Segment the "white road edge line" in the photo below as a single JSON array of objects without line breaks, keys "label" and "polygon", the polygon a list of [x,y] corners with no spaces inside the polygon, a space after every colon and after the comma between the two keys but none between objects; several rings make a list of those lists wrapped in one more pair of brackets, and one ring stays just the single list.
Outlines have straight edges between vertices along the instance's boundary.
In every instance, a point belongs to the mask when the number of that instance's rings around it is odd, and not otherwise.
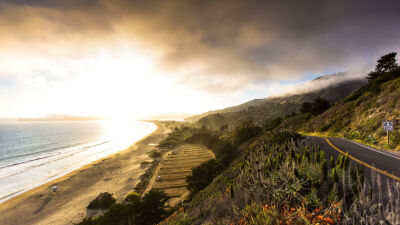
[{"label": "white road edge line", "polygon": [[345,140],[358,145],[360,146],[376,152],[383,154],[387,156],[389,156],[398,160],[400,160],[400,158],[397,157],[377,150],[368,146],[363,145],[354,141],[342,138],[342,140]]}]

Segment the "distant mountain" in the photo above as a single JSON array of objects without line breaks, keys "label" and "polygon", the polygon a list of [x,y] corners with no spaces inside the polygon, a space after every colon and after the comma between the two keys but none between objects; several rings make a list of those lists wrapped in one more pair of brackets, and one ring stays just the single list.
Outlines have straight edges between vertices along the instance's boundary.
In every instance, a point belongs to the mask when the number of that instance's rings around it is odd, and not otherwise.
[{"label": "distant mountain", "polygon": [[[389,73],[384,74],[382,78],[369,83],[352,94],[338,102],[333,106],[323,113],[307,121],[300,129],[302,132],[321,132],[329,135],[340,136],[350,139],[360,140],[368,144],[377,145],[382,148],[400,148],[400,130],[399,126],[400,122],[400,67]],[[382,121],[389,120],[394,123],[394,130],[391,134],[391,140],[389,147],[386,143],[386,134],[382,129]]]},{"label": "distant mountain", "polygon": [[351,76],[344,73],[336,74],[319,77],[311,81],[301,85],[292,90],[288,90],[284,95],[252,100],[239,105],[219,110],[210,111],[202,114],[186,118],[187,121],[193,122],[197,122],[201,125],[211,126],[213,128],[217,128],[224,125],[233,126],[250,120],[257,124],[261,124],[265,120],[292,114],[294,113],[298,113],[303,102],[310,102],[319,97],[320,97],[333,103],[347,96],[368,82],[365,77],[355,76]]}]

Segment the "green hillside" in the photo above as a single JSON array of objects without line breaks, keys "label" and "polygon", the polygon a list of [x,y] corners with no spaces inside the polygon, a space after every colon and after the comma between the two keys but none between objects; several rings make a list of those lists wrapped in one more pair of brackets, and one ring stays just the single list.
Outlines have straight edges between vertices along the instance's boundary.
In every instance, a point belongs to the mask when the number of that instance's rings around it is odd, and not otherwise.
[{"label": "green hillside", "polygon": [[[391,120],[398,124],[400,111],[400,70],[393,57],[391,65],[381,68],[383,56],[378,62],[377,68],[369,74],[367,83],[359,89],[333,105],[319,96],[311,98],[298,104],[297,109],[298,113],[284,117],[263,117],[263,127],[251,121],[239,124],[225,113],[212,114],[202,118],[196,123],[175,123],[174,129],[159,146],[165,148],[173,148],[182,144],[197,144],[205,146],[214,152],[215,158],[192,169],[192,173],[186,179],[190,193],[185,201],[173,208],[164,204],[170,199],[164,192],[154,191],[142,197],[132,192],[122,203],[114,203],[101,217],[84,219],[79,225],[138,224],[148,225],[156,223],[176,225],[203,224],[236,224],[240,225],[281,224],[354,224],[359,221],[369,221],[364,224],[399,224],[400,198],[396,197],[383,200],[375,197],[399,192],[398,186],[386,184],[385,189],[381,189],[380,179],[367,180],[364,176],[364,169],[362,165],[350,166],[350,156],[340,154],[337,158],[327,157],[325,151],[319,146],[309,146],[304,143],[305,137],[297,132],[317,132],[357,139],[384,146],[384,135],[380,130],[382,120]],[[399,127],[391,134],[392,144],[386,147],[394,148],[399,145]]]},{"label": "green hillside", "polygon": [[237,106],[229,107],[224,109],[212,111],[185,119],[191,122],[197,122],[210,128],[217,129],[221,126],[228,125],[229,128],[233,128],[236,126],[248,121],[261,125],[266,120],[293,114],[294,113],[299,113],[302,103],[312,101],[316,98],[320,97],[333,103],[347,96],[362,86],[366,83],[366,79],[354,78],[346,78],[344,74],[336,74],[327,76],[320,77],[310,82],[310,86],[319,86],[326,81],[326,83],[333,82],[324,88],[298,94],[293,93],[277,97],[270,97],[263,99],[256,99]]},{"label": "green hillside", "polygon": [[[339,136],[351,139],[359,140],[367,144],[374,145],[383,148],[399,149],[400,141],[400,68],[397,68],[381,74],[381,76],[374,79],[370,79],[369,83],[354,93],[339,102],[320,115],[313,117],[299,129],[304,132],[317,132],[332,136]],[[386,120],[390,120],[394,122],[394,132],[390,132],[390,143],[388,147],[386,140],[386,133],[382,129],[382,122]]]}]

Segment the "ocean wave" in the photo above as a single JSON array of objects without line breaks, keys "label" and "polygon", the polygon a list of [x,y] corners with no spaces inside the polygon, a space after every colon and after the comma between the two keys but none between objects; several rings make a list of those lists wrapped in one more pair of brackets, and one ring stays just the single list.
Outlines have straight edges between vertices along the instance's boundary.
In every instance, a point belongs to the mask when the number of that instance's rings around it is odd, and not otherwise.
[{"label": "ocean wave", "polygon": [[[24,168],[21,168],[21,169],[5,176],[0,177],[0,180],[4,179],[29,170],[43,165],[67,158],[80,153],[86,150],[94,148],[111,142],[111,140],[107,141],[106,141],[81,147],[73,151],[55,152],[55,154],[50,155],[28,160],[21,162],[11,164],[1,167],[0,166],[0,171],[6,169],[17,166],[22,165],[28,165]],[[61,156],[60,157],[50,160],[37,164],[31,164],[34,162],[38,162],[42,160],[53,158],[59,156]],[[96,153],[101,153],[105,151],[99,151]]]},{"label": "ocean wave", "polygon": [[[65,153],[63,152],[56,152],[56,150],[64,149],[68,149],[79,146],[85,145],[87,143],[76,143],[74,144],[66,145],[58,147],[46,149],[46,150],[38,152],[27,153],[21,154],[12,155],[7,157],[1,158],[0,161],[8,161],[13,159],[25,157],[29,156],[33,156],[37,155],[51,152],[52,154],[45,156],[41,156],[37,158],[27,160],[22,162],[18,162],[3,166],[0,166],[0,169],[15,165],[17,165],[33,161],[44,158],[50,157],[55,155]],[[100,145],[112,141],[110,140],[103,142],[83,147],[84,148],[90,148],[94,146]],[[37,148],[43,148],[43,146],[41,146]]]}]

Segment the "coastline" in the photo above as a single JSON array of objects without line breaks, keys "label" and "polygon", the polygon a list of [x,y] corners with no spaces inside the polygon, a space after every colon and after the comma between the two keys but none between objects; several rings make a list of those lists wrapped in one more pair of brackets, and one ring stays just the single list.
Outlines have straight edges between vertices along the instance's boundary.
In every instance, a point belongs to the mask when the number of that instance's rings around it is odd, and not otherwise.
[{"label": "coastline", "polygon": [[[126,194],[134,189],[136,184],[140,181],[139,177],[147,170],[139,165],[141,161],[149,160],[147,153],[156,147],[148,144],[156,144],[165,138],[170,131],[163,122],[151,121],[158,127],[154,132],[144,137],[126,149],[117,152],[86,165],[63,176],[25,192],[6,201],[0,204],[0,224],[71,224],[81,221],[86,215],[86,206],[92,200],[101,192],[108,192],[113,193],[117,200],[123,199]],[[55,185],[59,186],[57,192],[51,192],[51,187]]]}]

